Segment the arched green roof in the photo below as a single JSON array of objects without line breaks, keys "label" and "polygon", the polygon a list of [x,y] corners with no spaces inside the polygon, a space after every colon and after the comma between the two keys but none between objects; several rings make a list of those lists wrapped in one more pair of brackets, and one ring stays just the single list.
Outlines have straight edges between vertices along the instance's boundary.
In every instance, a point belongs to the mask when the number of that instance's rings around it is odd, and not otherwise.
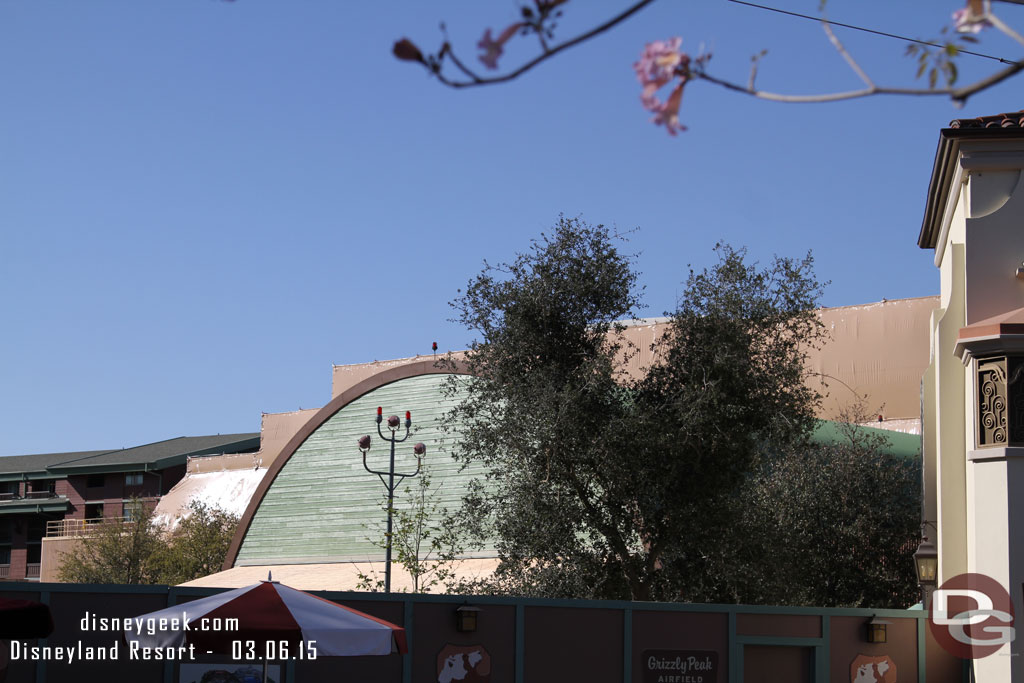
[{"label": "arched green roof", "polygon": [[[421,440],[428,448],[424,463],[432,481],[433,501],[453,509],[466,491],[468,480],[482,472],[479,468],[463,470],[452,458],[439,429],[441,416],[453,407],[458,398],[445,396],[444,385],[450,381],[472,381],[465,375],[438,374],[434,372],[410,376],[378,386],[346,402],[330,416],[314,415],[312,429],[290,454],[285,449],[279,469],[268,472],[269,483],[260,488],[244,518],[235,556],[227,559],[233,565],[327,562],[379,559],[383,552],[377,543],[384,535],[386,490],[379,478],[365,470],[357,443],[360,436],[370,434],[373,440],[367,461],[372,469],[387,470],[390,446],[377,436],[375,419],[377,406],[383,407],[385,416],[412,412],[413,434],[396,448],[396,472],[415,472],[416,464],[412,445]],[[408,478],[396,492],[396,507],[404,507],[417,486],[415,480]]]}]

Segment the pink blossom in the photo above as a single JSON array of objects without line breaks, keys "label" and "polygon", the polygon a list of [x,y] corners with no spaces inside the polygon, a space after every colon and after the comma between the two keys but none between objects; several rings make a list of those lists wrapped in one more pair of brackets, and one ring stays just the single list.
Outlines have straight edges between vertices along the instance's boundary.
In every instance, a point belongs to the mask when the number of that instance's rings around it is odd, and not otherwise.
[{"label": "pink blossom", "polygon": [[967,5],[963,8],[954,12],[952,16],[955,30],[959,33],[968,33],[977,34],[984,28],[992,27],[991,22],[987,19],[990,9],[990,0],[968,0]]},{"label": "pink blossom", "polygon": [[[679,112],[683,90],[690,77],[689,71],[691,62],[690,56],[680,50],[682,38],[676,37],[666,41],[657,41],[646,45],[639,61],[632,65],[642,86],[641,101],[644,108],[656,114],[651,120],[657,125],[664,125],[669,134],[676,135],[678,131],[687,129],[679,121]],[[678,79],[666,102],[662,102],[657,96],[658,90]],[[697,58],[698,65],[702,65],[707,57],[703,56]]]},{"label": "pink blossom", "polygon": [[490,28],[486,29],[483,36],[477,45],[480,49],[484,50],[484,54],[479,56],[480,61],[489,69],[497,69],[497,60],[503,53],[503,45],[522,27],[522,23],[516,23],[509,26],[500,34],[496,40],[492,39]]},{"label": "pink blossom", "polygon": [[633,65],[638,78],[643,87],[641,99],[645,108],[653,111],[660,103],[654,94],[662,87],[669,83],[677,74],[677,67],[688,65],[689,57],[680,51],[682,40],[679,36],[666,41],[656,41],[646,45],[639,61]]},{"label": "pink blossom", "polygon": [[652,110],[656,115],[650,120],[657,125],[665,125],[667,132],[671,135],[675,136],[679,130],[685,131],[686,127],[679,122],[679,111],[681,103],[681,99],[685,81],[678,84],[672,91],[665,103],[660,103]]}]

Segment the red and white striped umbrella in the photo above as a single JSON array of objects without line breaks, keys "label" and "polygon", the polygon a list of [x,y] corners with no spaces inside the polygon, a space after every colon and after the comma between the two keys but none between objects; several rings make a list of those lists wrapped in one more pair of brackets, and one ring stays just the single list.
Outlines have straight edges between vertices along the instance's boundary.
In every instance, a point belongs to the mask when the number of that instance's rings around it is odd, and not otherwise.
[{"label": "red and white striped umbrella", "polygon": [[[315,656],[385,655],[393,652],[406,653],[405,628],[270,580],[254,585],[229,591],[134,618],[137,627],[125,632],[125,639],[145,648],[167,648],[194,645],[197,653],[232,653],[239,641],[255,641],[259,657],[265,656],[265,643],[288,643],[289,652],[294,655],[300,647],[309,648],[310,641],[315,641]],[[229,619],[237,619],[237,630],[228,630]]]}]

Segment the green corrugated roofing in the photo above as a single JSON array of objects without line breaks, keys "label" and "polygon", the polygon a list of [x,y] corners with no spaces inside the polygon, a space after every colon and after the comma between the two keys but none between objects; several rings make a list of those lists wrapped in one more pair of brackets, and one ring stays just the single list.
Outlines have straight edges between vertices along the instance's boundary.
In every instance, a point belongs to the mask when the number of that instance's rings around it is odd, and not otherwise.
[{"label": "green corrugated roofing", "polygon": [[[378,477],[365,471],[357,442],[361,435],[370,434],[373,442],[367,460],[373,469],[388,469],[389,445],[377,436],[375,418],[377,405],[383,407],[385,416],[411,410],[414,434],[396,449],[396,471],[413,472],[416,466],[411,446],[420,440],[428,447],[424,465],[428,469],[435,492],[431,500],[443,507],[456,508],[471,478],[483,473],[479,466],[462,471],[443,444],[438,419],[453,406],[454,400],[443,397],[442,387],[451,375],[433,374],[406,378],[378,388],[347,404],[312,433],[283,466],[256,511],[236,558],[238,566],[265,563],[358,560],[381,555],[378,543],[384,534],[385,511],[382,503],[385,489]],[[407,479],[397,491],[396,507],[404,507],[417,486],[416,480]]]},{"label": "green corrugated roofing", "polygon": [[[921,436],[868,427],[859,426],[855,429],[883,438],[888,444],[887,452],[891,455],[904,458],[915,459],[920,456],[921,448]],[[841,431],[841,423],[829,421],[820,421],[812,436],[812,440],[821,443],[832,443],[839,444],[848,443],[848,439]]]},{"label": "green corrugated roofing", "polygon": [[[444,397],[443,386],[451,375],[435,374],[405,378],[378,388],[350,402],[317,428],[284,464],[256,510],[236,557],[235,565],[352,561],[379,559],[385,513],[382,502],[385,490],[378,478],[364,470],[357,442],[360,436],[369,433],[374,441],[368,457],[372,468],[387,468],[388,448],[376,434],[376,406],[382,406],[386,415],[412,410],[415,433],[396,452],[396,471],[413,471],[412,442],[421,441],[427,445],[426,463],[436,492],[431,499],[441,507],[457,508],[470,479],[484,474],[480,465],[463,471],[450,457],[450,449],[445,447],[439,425],[440,416],[452,408],[458,397]],[[869,428],[860,428],[884,437],[895,455],[917,457],[919,437]],[[824,443],[844,441],[836,423],[821,422],[813,438]],[[396,507],[404,507],[417,486],[415,480],[405,480],[397,494]],[[475,381],[461,376],[458,381]]]}]

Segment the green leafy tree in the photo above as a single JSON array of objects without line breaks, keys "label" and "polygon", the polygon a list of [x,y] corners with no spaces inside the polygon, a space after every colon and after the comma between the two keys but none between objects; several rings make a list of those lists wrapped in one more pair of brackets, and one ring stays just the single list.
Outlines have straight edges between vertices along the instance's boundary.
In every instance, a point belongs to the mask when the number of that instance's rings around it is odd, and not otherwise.
[{"label": "green leafy tree", "polygon": [[848,443],[807,445],[772,456],[731,501],[738,522],[727,543],[720,544],[720,560],[714,572],[724,588],[715,598],[744,603],[904,608],[920,599],[912,561],[920,536],[920,461],[889,456],[885,436],[872,435],[870,430],[850,428]]},{"label": "green leafy tree", "polygon": [[58,577],[60,581],[71,583],[98,583],[143,584],[156,583],[157,572],[153,560],[154,555],[160,550],[162,543],[161,537],[162,527],[154,521],[153,508],[134,498],[129,507],[134,513],[129,522],[118,519],[101,520],[88,526],[87,531],[73,551],[62,554]]},{"label": "green leafy tree", "polygon": [[821,333],[813,311],[821,289],[811,273],[811,259],[777,259],[765,269],[743,263],[745,252],[718,246],[719,264],[706,272],[692,273],[667,334],[657,343],[655,363],[641,380],[632,380],[624,373],[622,359],[634,351],[624,339],[622,322],[640,309],[636,274],[618,239],[606,229],[565,218],[511,263],[485,267],[453,303],[459,321],[479,335],[465,358],[470,371],[483,380],[461,385],[463,399],[447,418],[457,460],[488,465],[488,480],[471,487],[460,513],[463,526],[478,538],[491,538],[502,560],[493,580],[479,589],[538,595],[641,599],[692,599],[691,578],[709,568],[700,540],[727,532],[728,516],[709,509],[706,503],[737,489],[768,446],[783,447],[801,440],[812,426],[816,395],[803,385],[804,351]]},{"label": "green leafy tree", "polygon": [[238,516],[194,499],[189,505],[187,515],[182,517],[177,526],[167,537],[167,541],[155,554],[153,561],[158,570],[158,582],[173,585],[182,583],[220,571],[239,521]]},{"label": "green leafy tree", "polygon": [[[446,586],[452,582],[454,567],[462,553],[461,535],[447,517],[447,511],[436,502],[436,495],[442,486],[434,487],[428,469],[424,466],[415,482],[409,505],[393,507],[392,549],[394,554],[394,560],[412,579],[412,593],[427,593],[439,586]],[[376,592],[384,590],[385,580],[379,571],[358,572],[357,589]],[[386,531],[371,539],[383,550],[387,548]]]},{"label": "green leafy tree", "polygon": [[238,517],[195,500],[189,506],[190,514],[181,520],[173,533],[155,520],[153,509],[136,499],[129,506],[133,513],[130,520],[110,519],[90,525],[74,550],[63,555],[58,573],[59,581],[73,583],[178,584],[219,571],[238,522]]}]

